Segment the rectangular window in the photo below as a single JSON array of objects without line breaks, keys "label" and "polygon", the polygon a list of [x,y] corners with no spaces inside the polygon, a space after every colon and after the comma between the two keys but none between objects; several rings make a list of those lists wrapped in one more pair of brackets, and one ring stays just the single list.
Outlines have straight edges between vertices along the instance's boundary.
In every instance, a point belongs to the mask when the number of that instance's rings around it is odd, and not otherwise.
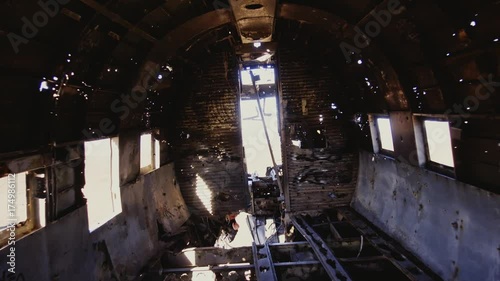
[{"label": "rectangular window", "polygon": [[[274,65],[263,65],[257,68],[250,69],[250,67],[240,71],[241,78],[240,107],[239,113],[240,113],[242,141],[244,149],[245,161],[247,173],[262,176],[268,175],[268,167],[274,166],[269,148],[271,146],[274,159],[277,166],[280,166],[282,161],[281,150],[281,140],[280,136],[278,103],[276,87],[276,78]],[[252,81],[252,74],[256,76],[257,94],[254,88]],[[269,139],[269,144],[266,136],[266,129]]]},{"label": "rectangular window", "polygon": [[140,167],[141,173],[146,173],[152,170],[154,166],[153,163],[154,159],[153,156],[153,145],[152,134],[148,133],[146,134],[141,135],[140,142]]},{"label": "rectangular window", "polygon": [[453,154],[450,131],[449,125],[447,121],[443,121],[425,120],[424,123],[425,132],[427,148],[427,155],[429,160],[435,163],[447,166],[453,168],[454,166]]},{"label": "rectangular window", "polygon": [[391,126],[389,118],[377,118],[376,121],[377,121],[378,135],[380,144],[382,149],[389,151],[394,151],[393,140]]},{"label": "rectangular window", "polygon": [[118,138],[112,138],[85,142],[85,185],[83,192],[87,200],[89,227],[89,231],[91,232],[106,223],[122,211],[120,190],[119,185],[119,163]]},{"label": "rectangular window", "polygon": [[[12,176],[8,176],[0,178],[0,200],[3,200],[0,210],[0,231],[5,230],[9,224],[13,222],[16,224],[22,223],[26,221],[28,217],[27,199],[26,178],[25,172]],[[11,218],[10,213],[15,216]],[[9,196],[10,193],[14,196]]]},{"label": "rectangular window", "polygon": [[241,70],[241,81],[242,85],[247,86],[253,85],[251,76],[251,72],[255,75],[259,76],[259,80],[257,82],[256,80],[256,85],[271,85],[275,84],[275,70],[273,67],[269,66],[266,68],[261,68]]},{"label": "rectangular window", "polygon": [[7,176],[0,178],[0,199],[5,201],[1,205],[0,213],[0,248],[4,245],[8,243],[12,228],[13,223],[15,226],[15,233],[17,238],[21,237],[37,229],[45,226],[45,198],[36,198],[36,186],[33,173],[24,172]]}]

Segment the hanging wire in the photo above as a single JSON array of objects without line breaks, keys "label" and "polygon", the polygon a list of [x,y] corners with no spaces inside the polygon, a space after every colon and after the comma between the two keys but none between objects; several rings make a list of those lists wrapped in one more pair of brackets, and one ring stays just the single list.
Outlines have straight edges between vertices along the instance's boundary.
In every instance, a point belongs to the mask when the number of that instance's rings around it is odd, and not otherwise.
[{"label": "hanging wire", "polygon": [[360,258],[359,257],[361,253],[363,248],[364,240],[363,236],[361,234],[360,238],[361,242],[359,251],[356,257],[356,258]]}]

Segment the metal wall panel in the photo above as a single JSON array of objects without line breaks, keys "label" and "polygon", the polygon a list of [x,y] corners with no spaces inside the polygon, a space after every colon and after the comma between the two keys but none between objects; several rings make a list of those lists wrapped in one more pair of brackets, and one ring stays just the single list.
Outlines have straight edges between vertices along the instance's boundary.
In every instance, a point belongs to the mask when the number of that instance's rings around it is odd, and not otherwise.
[{"label": "metal wall panel", "polygon": [[[345,206],[350,203],[356,184],[358,162],[356,149],[352,145],[350,134],[353,124],[342,113],[342,109],[338,108],[336,102],[336,92],[334,85],[334,77],[331,67],[328,63],[318,64],[318,60],[310,58],[315,55],[296,50],[292,51],[282,48],[280,52],[280,59],[279,70],[281,86],[281,109],[283,113],[284,139],[283,138],[286,183],[290,200],[290,211],[312,211],[339,206]],[[301,147],[294,145],[291,141],[302,139]]]},{"label": "metal wall panel", "polygon": [[380,155],[361,151],[359,181],[353,204],[354,209],[412,253],[444,280],[500,280],[500,264],[498,263],[500,239],[500,224],[491,222],[499,222],[500,196],[450,178],[387,158]]},{"label": "metal wall panel", "polygon": [[183,94],[176,102],[177,134],[174,141],[174,150],[177,176],[181,190],[187,204],[195,214],[205,216],[223,216],[228,213],[237,211],[244,208],[250,203],[243,160],[242,138],[240,129],[239,100],[234,56],[222,53],[208,55],[187,83],[191,83],[191,90]]}]

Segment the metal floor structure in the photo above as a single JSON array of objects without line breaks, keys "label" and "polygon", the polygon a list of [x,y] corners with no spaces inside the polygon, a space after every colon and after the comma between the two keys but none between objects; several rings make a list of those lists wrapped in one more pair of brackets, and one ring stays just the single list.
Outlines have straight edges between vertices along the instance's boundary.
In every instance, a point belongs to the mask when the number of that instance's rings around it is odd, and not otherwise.
[{"label": "metal floor structure", "polygon": [[388,237],[378,231],[367,221],[350,208],[330,210],[318,216],[298,215],[292,217],[293,226],[292,231],[293,242],[255,244],[251,247],[224,249],[211,247],[187,249],[176,255],[169,255],[156,264],[141,280],[149,281],[197,280],[201,281],[218,280],[298,281],[305,280],[369,281],[387,280],[402,281],[428,281],[441,279],[422,265]]}]

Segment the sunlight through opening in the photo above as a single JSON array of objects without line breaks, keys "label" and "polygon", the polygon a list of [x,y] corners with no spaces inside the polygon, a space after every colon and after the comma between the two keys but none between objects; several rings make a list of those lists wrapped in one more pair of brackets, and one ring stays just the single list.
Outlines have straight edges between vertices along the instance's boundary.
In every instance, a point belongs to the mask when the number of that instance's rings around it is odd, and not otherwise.
[{"label": "sunlight through opening", "polygon": [[[273,84],[275,84],[275,72],[274,68],[255,68],[257,69],[252,69],[253,74],[256,75],[260,76],[260,80],[256,81],[256,85]],[[245,85],[252,85],[252,81],[251,77],[250,70],[242,70],[241,73],[242,84]]]},{"label": "sunlight through opening", "polygon": [[211,215],[213,215],[212,194],[212,192],[209,187],[203,179],[197,174],[196,177],[196,194],[199,199],[205,208],[209,213]]},{"label": "sunlight through opening", "polygon": [[85,142],[85,179],[86,183],[83,192],[87,201],[87,205],[89,225],[89,231],[91,232],[98,228],[110,220],[122,211],[119,183],[118,169],[119,165],[118,161],[119,157],[118,150],[118,138],[114,138]]},{"label": "sunlight through opening", "polygon": [[453,153],[452,148],[450,132],[449,126],[448,122],[444,121],[437,121],[425,120],[424,125],[426,133],[426,138],[428,146],[429,157],[431,161],[444,165],[451,167],[454,167]]},{"label": "sunlight through opening", "polygon": [[145,173],[148,172],[153,169],[153,147],[152,134],[149,133],[141,135],[140,140],[140,166],[141,172]]},{"label": "sunlight through opening", "polygon": [[[27,207],[26,173],[19,173],[12,177],[8,177],[10,176],[0,178],[0,198],[5,201],[5,206],[3,203],[0,211],[0,231],[4,230],[11,222],[20,223],[26,221],[28,216]],[[13,213],[15,217],[10,217],[9,215],[10,213],[7,207],[7,203],[11,204],[14,203],[15,209]],[[12,199],[8,197],[10,188],[8,187],[15,187],[15,195]],[[15,218],[15,221],[12,221],[13,218]]]},{"label": "sunlight through opening", "polygon": [[379,134],[379,136],[382,148],[383,149],[390,151],[394,151],[393,140],[390,121],[388,118],[379,118],[377,119],[377,123]]},{"label": "sunlight through opening", "polygon": [[[257,106],[256,100],[241,100],[240,106],[241,110],[242,133],[243,143],[245,150],[245,154],[247,170],[250,174],[255,173],[260,176],[265,176],[267,167],[273,166],[264,130]],[[277,165],[281,165],[281,142],[278,127],[278,117],[276,97],[272,96],[261,100],[261,104],[264,112],[264,118],[267,127],[271,145]]]}]

